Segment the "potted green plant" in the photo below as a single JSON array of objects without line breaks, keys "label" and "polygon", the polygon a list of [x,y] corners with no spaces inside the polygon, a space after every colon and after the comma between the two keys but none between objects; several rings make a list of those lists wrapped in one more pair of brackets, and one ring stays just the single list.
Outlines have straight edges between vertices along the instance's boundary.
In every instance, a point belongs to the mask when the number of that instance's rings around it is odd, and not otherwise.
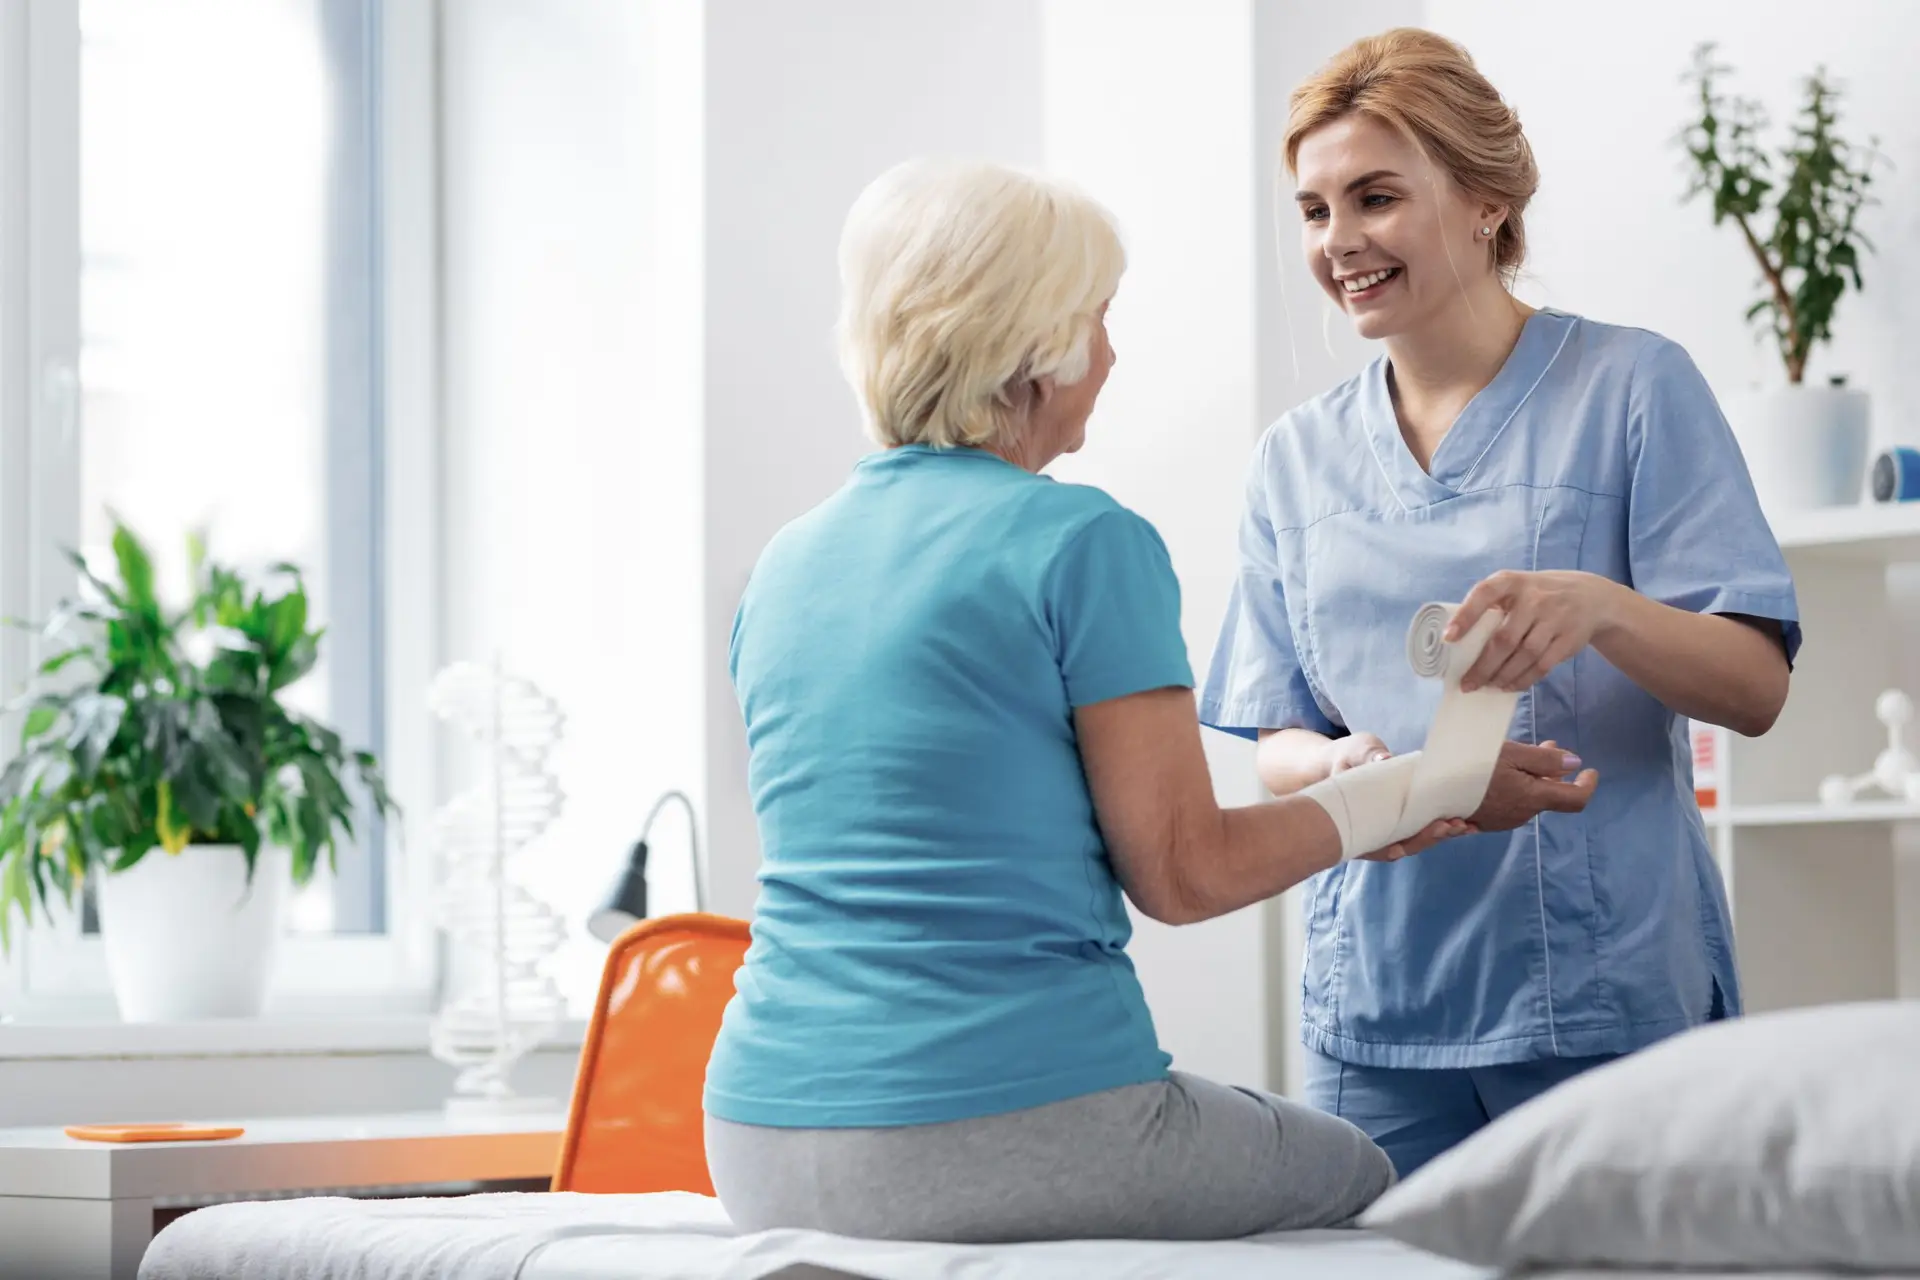
[{"label": "potted green plant", "polygon": [[93,880],[110,976],[123,1020],[141,1022],[253,1016],[264,1006],[286,884],[303,885],[354,831],[353,780],[382,815],[395,812],[373,754],[346,749],[337,733],[288,707],[282,695],[316,665],[322,635],[309,626],[305,583],[293,566],[278,565],[258,587],[206,558],[197,538],[190,543],[191,591],[185,607],[170,611],[159,599],[151,557],[136,535],[116,520],[112,543],[118,582],[106,582],[70,552],[84,588],[42,629],[48,655],[15,711],[24,715],[19,750],[0,774],[0,946],[11,948],[15,912],[30,924],[57,896],[73,906],[85,881]]},{"label": "potted green plant", "polygon": [[1858,226],[1879,157],[1872,142],[1858,148],[1837,132],[1840,91],[1821,68],[1805,80],[1800,109],[1785,141],[1771,154],[1759,142],[1766,115],[1755,100],[1722,94],[1719,80],[1726,72],[1711,43],[1698,46],[1686,78],[1696,91],[1696,117],[1681,134],[1691,182],[1685,199],[1708,198],[1715,226],[1732,223],[1757,264],[1761,294],[1746,311],[1779,353],[1785,384],[1729,399],[1729,412],[1762,502],[1770,511],[1845,504],[1859,500],[1865,479],[1869,434],[1869,397],[1835,376],[1825,387],[1806,383],[1808,362],[1817,347],[1832,340],[1835,312],[1848,287],[1862,290],[1861,258],[1873,248]]}]

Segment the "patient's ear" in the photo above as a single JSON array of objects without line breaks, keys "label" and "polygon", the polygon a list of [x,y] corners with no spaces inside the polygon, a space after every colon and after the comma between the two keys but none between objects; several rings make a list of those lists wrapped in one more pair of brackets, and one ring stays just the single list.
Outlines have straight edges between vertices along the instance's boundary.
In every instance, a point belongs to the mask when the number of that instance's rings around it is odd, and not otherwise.
[{"label": "patient's ear", "polygon": [[1037,405],[1044,405],[1050,401],[1056,389],[1056,380],[1050,375],[1040,377],[1030,380],[1029,385],[1031,387],[1033,403]]}]

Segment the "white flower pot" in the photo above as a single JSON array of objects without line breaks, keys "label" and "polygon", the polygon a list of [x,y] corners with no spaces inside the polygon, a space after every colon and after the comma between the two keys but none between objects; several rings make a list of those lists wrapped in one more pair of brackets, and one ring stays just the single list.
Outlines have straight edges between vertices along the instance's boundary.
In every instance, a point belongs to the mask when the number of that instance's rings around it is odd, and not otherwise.
[{"label": "white flower pot", "polygon": [[262,848],[251,887],[247,885],[245,856],[237,845],[194,845],[173,856],[156,847],[125,872],[105,874],[97,885],[100,926],[112,985],[123,1021],[134,1024],[258,1016],[263,1007],[280,932],[285,887],[290,878],[290,859],[285,850]]},{"label": "white flower pot", "polygon": [[1854,504],[1863,498],[1870,440],[1869,397],[1865,392],[1842,387],[1801,385],[1731,397],[1726,410],[1763,507],[1769,514]]}]

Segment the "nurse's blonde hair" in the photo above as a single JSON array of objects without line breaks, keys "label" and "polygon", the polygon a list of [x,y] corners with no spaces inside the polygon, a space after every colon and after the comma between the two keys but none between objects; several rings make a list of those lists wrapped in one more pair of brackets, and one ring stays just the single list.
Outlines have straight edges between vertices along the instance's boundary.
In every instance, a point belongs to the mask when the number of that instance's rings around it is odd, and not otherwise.
[{"label": "nurse's blonde hair", "polygon": [[1063,184],[990,163],[920,161],[905,162],[881,175],[862,192],[847,215],[839,250],[842,297],[837,331],[842,367],[863,408],[868,431],[880,444],[987,447],[1009,443],[1024,421],[1024,383],[1046,377],[1069,386],[1088,374],[1091,342],[1100,307],[1113,296],[1126,265],[1124,249],[1111,217],[1102,206]]},{"label": "nurse's blonde hair", "polygon": [[1539,184],[1538,168],[1517,116],[1459,43],[1419,28],[1397,28],[1352,43],[1293,91],[1283,146],[1287,170],[1295,173],[1298,151],[1307,134],[1350,114],[1366,115],[1402,132],[1468,196],[1508,208],[1491,244],[1491,265],[1510,286],[1526,255],[1524,212]]}]

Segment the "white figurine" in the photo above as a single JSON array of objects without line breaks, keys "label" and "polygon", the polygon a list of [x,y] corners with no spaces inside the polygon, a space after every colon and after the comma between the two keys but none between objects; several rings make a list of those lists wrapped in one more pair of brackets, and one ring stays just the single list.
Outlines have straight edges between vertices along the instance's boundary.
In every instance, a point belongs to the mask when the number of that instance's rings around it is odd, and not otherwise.
[{"label": "white figurine", "polygon": [[1870,785],[1892,796],[1920,803],[1920,761],[1903,743],[1903,730],[1913,719],[1914,705],[1908,695],[1898,690],[1887,690],[1876,699],[1875,715],[1888,729],[1888,747],[1879,753],[1870,772],[1856,777],[1833,775],[1822,780],[1819,794],[1823,803],[1834,807],[1851,802]]}]

